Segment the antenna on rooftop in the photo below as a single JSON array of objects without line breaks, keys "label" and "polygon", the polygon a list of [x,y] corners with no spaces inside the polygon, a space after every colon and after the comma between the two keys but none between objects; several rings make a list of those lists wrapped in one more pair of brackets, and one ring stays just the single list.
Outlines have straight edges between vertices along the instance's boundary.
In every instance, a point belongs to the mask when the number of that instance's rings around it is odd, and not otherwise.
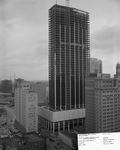
[{"label": "antenna on rooftop", "polygon": [[69,7],[69,0],[66,0],[66,6]]},{"label": "antenna on rooftop", "polygon": [[56,6],[57,4],[57,0],[56,1]]}]

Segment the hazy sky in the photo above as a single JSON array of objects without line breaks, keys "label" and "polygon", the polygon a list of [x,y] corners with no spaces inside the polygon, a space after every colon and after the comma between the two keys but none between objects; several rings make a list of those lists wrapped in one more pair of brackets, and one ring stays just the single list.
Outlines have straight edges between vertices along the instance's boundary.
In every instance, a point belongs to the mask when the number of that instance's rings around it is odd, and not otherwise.
[{"label": "hazy sky", "polygon": [[[48,80],[48,9],[53,6],[56,2],[56,0],[0,0],[0,79],[8,79],[12,76],[12,80],[15,73],[17,77],[23,78],[27,80]],[[115,67],[117,62],[120,61],[120,16],[119,18],[120,12],[120,0],[70,0],[70,6],[86,11],[90,13],[90,37],[91,53],[91,57],[95,57],[101,59],[103,62],[103,72],[108,73],[115,74]],[[65,5],[65,0],[58,0],[57,4]]]}]

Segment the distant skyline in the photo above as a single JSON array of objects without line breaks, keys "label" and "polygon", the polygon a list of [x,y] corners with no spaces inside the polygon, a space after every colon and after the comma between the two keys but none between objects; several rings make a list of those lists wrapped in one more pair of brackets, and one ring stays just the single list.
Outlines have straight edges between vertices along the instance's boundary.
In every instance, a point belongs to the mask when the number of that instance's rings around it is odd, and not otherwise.
[{"label": "distant skyline", "polygon": [[[14,73],[18,77],[22,78],[26,80],[48,80],[48,11],[56,2],[56,0],[1,0],[0,3],[0,80],[5,79],[9,79],[14,77]],[[119,18],[120,10],[120,0],[70,0],[70,7],[72,7],[89,12],[90,14],[90,50],[91,56],[102,60],[103,64],[103,73],[109,73],[113,75],[115,72],[116,63],[120,61],[120,16]],[[57,3],[61,5],[65,5],[65,0],[57,0]]]}]

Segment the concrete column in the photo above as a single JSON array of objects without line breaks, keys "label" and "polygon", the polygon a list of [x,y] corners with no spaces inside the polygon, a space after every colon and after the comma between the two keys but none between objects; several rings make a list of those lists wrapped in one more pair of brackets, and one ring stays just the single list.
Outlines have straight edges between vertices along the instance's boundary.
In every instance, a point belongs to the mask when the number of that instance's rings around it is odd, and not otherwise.
[{"label": "concrete column", "polygon": [[50,130],[52,133],[52,122],[50,120]]},{"label": "concrete column", "polygon": [[72,120],[73,128],[74,130],[74,119]]},{"label": "concrete column", "polygon": [[60,122],[58,122],[58,133],[60,130]]},{"label": "concrete column", "polygon": [[65,121],[63,121],[63,131],[65,131]]},{"label": "concrete column", "polygon": [[79,121],[78,120],[80,119],[77,119],[77,126],[79,126]]},{"label": "concrete column", "polygon": [[68,121],[68,132],[70,130],[69,119]]},{"label": "concrete column", "polygon": [[49,130],[49,120],[47,120],[48,128]]},{"label": "concrete column", "polygon": [[53,122],[53,134],[55,132],[54,129],[55,131],[54,125],[56,124]]}]

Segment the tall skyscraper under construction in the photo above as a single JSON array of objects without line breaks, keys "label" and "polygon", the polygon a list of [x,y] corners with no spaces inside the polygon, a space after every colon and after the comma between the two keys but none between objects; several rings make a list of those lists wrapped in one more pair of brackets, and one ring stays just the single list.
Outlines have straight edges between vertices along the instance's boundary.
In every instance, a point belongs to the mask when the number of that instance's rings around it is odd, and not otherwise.
[{"label": "tall skyscraper under construction", "polygon": [[90,51],[89,30],[89,13],[73,8],[65,6],[55,5],[53,7],[49,9],[49,100],[50,108],[51,108],[56,111],[59,110],[63,110],[79,108],[84,108],[85,106],[85,78],[89,75],[90,69]]},{"label": "tall skyscraper under construction", "polygon": [[66,6],[61,6],[56,4],[49,9],[49,107],[39,107],[38,113],[38,117],[39,127],[46,127],[50,131],[54,133],[55,132],[74,129],[76,127],[83,129],[85,121],[85,78],[89,75],[90,69],[89,64],[90,66],[90,55],[89,32],[89,13],[73,8]]}]

